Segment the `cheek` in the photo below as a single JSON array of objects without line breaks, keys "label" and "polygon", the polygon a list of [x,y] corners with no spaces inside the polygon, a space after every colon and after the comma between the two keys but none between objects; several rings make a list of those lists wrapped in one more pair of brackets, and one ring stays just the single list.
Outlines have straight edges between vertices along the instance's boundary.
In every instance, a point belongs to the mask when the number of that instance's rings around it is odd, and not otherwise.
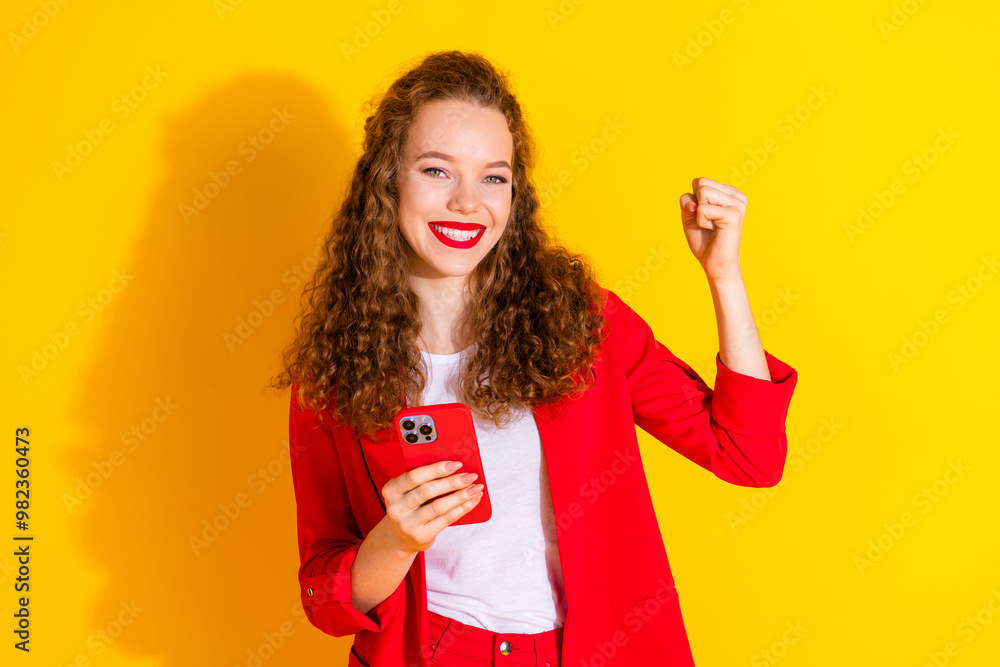
[{"label": "cheek", "polygon": [[397,189],[398,203],[398,207],[401,211],[410,209],[413,205],[414,192],[411,184],[401,181],[398,185]]},{"label": "cheek", "polygon": [[417,185],[408,190],[408,207],[411,213],[418,215],[425,216],[436,214],[447,205],[448,197],[444,189]]},{"label": "cheek", "polygon": [[400,208],[404,207],[415,210],[419,210],[424,204],[428,197],[427,188],[413,179],[405,179],[400,182],[398,187]]},{"label": "cheek", "polygon": [[498,222],[507,220],[512,204],[511,193],[509,191],[501,193],[492,193],[485,196],[484,200],[489,208],[495,220]]}]

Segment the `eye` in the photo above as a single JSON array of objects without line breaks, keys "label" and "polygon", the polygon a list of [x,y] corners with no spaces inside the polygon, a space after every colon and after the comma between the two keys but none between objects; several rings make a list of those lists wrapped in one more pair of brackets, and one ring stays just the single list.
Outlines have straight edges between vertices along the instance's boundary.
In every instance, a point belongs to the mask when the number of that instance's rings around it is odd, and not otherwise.
[{"label": "eye", "polygon": [[[494,184],[502,184],[507,183],[507,179],[501,176],[497,175],[492,175],[485,177],[488,179],[498,179],[490,182]],[[430,167],[422,170],[422,173],[436,172],[445,173],[442,169],[435,167]]]}]

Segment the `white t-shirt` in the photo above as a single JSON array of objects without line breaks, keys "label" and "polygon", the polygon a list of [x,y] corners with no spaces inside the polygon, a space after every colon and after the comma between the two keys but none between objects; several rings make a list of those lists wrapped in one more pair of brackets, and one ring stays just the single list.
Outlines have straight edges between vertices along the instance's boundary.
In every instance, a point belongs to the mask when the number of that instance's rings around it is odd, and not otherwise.
[{"label": "white t-shirt", "polygon": [[[563,627],[566,611],[553,510],[539,434],[531,410],[521,408],[504,430],[498,430],[491,422],[472,415],[492,507],[492,517],[485,523],[447,526],[438,534],[432,547],[425,551],[428,610],[493,632],[536,633]],[[453,386],[461,362],[471,348],[453,354],[437,355],[420,350],[429,380],[418,405],[458,402]]]}]

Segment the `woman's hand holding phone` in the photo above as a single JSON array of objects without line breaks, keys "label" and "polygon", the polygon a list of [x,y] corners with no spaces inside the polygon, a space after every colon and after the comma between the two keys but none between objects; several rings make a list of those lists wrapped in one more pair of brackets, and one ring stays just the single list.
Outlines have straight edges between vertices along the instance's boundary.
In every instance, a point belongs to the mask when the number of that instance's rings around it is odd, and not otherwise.
[{"label": "woman's hand holding phone", "polygon": [[463,516],[477,505],[482,498],[483,484],[471,486],[477,477],[475,473],[459,474],[453,462],[442,461],[415,468],[390,480],[383,487],[381,491],[385,502],[390,537],[400,551],[414,553],[431,548],[439,532]]}]

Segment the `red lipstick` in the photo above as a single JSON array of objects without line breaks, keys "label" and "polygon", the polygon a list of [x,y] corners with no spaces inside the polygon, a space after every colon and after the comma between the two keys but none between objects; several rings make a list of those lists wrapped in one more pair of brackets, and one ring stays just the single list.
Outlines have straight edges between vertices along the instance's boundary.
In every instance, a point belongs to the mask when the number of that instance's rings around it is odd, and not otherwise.
[{"label": "red lipstick", "polygon": [[463,231],[468,231],[485,230],[485,226],[471,223],[465,223],[454,221],[432,221],[428,226],[437,239],[449,247],[461,249],[467,249],[475,246],[484,235],[484,231],[479,231],[476,235],[466,241],[457,241],[452,239],[437,231],[432,225],[438,225],[442,227]]}]

